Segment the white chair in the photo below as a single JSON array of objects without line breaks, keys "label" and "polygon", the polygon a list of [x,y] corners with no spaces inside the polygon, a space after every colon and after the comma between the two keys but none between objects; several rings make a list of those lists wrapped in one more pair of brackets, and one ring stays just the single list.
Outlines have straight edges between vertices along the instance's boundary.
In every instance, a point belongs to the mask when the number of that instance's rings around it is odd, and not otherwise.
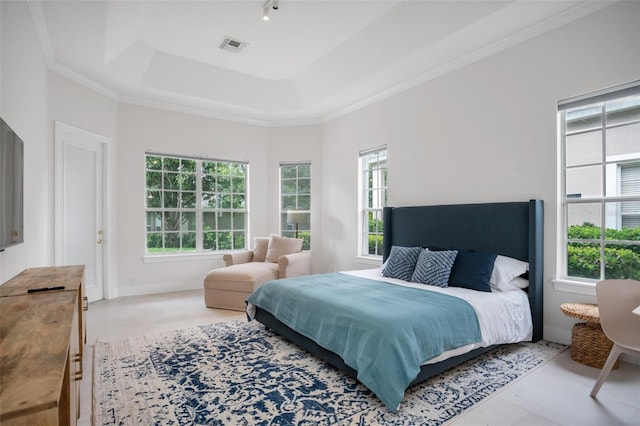
[{"label": "white chair", "polygon": [[624,352],[640,357],[640,316],[633,312],[640,304],[640,281],[613,279],[598,282],[596,288],[598,305],[601,324],[604,332],[610,340],[614,343],[606,362],[590,394],[591,397],[595,397],[606,379],[619,355]]}]

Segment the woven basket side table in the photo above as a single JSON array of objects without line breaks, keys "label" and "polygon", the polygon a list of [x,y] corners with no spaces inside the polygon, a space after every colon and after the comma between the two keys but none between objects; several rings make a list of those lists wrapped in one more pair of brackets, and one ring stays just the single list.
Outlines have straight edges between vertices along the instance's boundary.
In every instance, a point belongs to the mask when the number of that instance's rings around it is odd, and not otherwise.
[{"label": "woven basket side table", "polygon": [[[570,353],[573,360],[582,364],[601,369],[606,361],[613,344],[613,343],[605,334],[601,327],[598,306],[593,304],[573,303],[565,303],[560,306],[562,312],[567,316],[577,318],[586,322],[573,324]],[[615,369],[619,368],[619,361],[616,361],[613,367]]]}]

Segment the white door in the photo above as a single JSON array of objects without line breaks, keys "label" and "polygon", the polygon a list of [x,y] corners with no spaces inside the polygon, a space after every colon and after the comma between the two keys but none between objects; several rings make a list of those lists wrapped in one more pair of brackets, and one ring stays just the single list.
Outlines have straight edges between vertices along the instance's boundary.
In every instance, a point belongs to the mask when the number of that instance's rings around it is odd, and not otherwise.
[{"label": "white door", "polygon": [[57,225],[56,262],[59,265],[85,265],[85,284],[89,302],[104,298],[104,245],[103,210],[103,148],[104,143],[100,141],[101,137],[60,123],[56,123],[56,137],[57,171],[56,175]]}]

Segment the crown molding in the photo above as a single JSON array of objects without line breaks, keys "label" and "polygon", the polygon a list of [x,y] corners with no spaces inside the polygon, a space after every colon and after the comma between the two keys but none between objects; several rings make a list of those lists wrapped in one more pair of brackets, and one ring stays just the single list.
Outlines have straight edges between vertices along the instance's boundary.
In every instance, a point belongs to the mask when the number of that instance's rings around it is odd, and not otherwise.
[{"label": "crown molding", "polygon": [[43,54],[47,68],[114,101],[153,108],[179,112],[263,127],[286,127],[316,125],[330,122],[465,66],[473,63],[605,8],[621,0],[599,1],[582,1],[558,14],[496,40],[478,49],[473,49],[452,60],[432,68],[419,72],[415,76],[341,108],[319,107],[298,111],[272,112],[212,101],[190,100],[188,96],[174,95],[165,93],[134,95],[118,92],[57,62],[44,16],[41,1],[29,0],[28,5],[34,26]]}]

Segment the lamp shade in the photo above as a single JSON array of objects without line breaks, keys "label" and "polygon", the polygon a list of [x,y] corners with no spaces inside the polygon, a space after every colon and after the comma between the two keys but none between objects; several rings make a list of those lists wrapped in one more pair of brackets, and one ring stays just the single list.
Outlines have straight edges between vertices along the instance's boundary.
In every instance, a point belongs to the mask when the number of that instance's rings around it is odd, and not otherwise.
[{"label": "lamp shade", "polygon": [[291,210],[287,211],[287,223],[290,224],[307,224],[309,215],[308,212],[300,211]]}]

